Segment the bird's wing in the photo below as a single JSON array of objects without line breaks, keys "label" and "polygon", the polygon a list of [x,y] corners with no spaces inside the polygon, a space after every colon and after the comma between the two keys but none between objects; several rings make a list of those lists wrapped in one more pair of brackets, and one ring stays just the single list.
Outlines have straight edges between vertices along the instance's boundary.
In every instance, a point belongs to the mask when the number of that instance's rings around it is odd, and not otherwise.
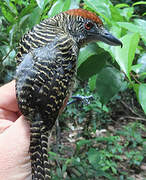
[{"label": "bird's wing", "polygon": [[71,84],[73,80],[74,72],[76,72],[70,69],[74,68],[73,65],[69,63],[68,66],[63,67],[62,63],[60,64],[56,62],[57,56],[52,56],[50,53],[57,54],[51,50],[49,46],[44,46],[46,47],[38,48],[23,57],[23,60],[17,68],[16,77],[16,81],[17,95],[19,106],[23,114],[30,119],[35,118],[37,113],[39,112],[39,116],[46,121],[48,127],[52,127],[54,125],[54,121],[57,117],[65,99],[68,95]]}]

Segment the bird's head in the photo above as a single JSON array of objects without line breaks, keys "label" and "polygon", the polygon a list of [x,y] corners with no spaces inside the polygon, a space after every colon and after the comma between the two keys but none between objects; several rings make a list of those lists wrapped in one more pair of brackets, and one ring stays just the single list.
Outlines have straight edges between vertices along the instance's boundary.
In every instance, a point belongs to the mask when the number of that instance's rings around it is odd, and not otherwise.
[{"label": "bird's head", "polygon": [[82,46],[87,43],[89,42],[96,41],[101,41],[110,45],[115,46],[121,46],[122,48],[122,42],[115,37],[104,28],[101,20],[95,13],[82,9],[71,9],[73,10],[69,10],[63,13],[66,17],[65,17],[67,20],[67,30],[75,39],[80,46]]}]

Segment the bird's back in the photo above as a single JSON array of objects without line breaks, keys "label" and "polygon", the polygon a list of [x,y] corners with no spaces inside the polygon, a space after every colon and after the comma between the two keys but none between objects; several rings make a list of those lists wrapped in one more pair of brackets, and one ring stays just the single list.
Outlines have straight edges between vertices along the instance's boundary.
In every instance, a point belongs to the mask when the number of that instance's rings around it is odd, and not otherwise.
[{"label": "bird's back", "polygon": [[20,58],[24,55],[22,54],[26,54],[37,48],[42,47],[52,42],[56,36],[57,34],[62,33],[60,29],[56,26],[58,26],[56,20],[53,18],[48,18],[36,25],[29,31],[25,34],[24,35],[20,41],[19,44],[18,48],[18,52],[16,56],[16,61],[17,61],[19,65],[23,59],[24,58]]}]

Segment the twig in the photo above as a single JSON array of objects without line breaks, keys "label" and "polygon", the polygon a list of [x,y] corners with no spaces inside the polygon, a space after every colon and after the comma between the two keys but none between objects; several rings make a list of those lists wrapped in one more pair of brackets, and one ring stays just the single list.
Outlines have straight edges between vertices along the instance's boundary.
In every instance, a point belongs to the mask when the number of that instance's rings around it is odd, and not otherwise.
[{"label": "twig", "polygon": [[2,60],[3,61],[7,58],[12,50],[11,48],[8,53],[7,52],[6,56],[3,57]]},{"label": "twig", "polygon": [[138,84],[141,84],[140,81],[138,81],[133,73],[132,72],[130,73],[131,75]]},{"label": "twig", "polygon": [[146,119],[139,117],[127,116],[123,116],[125,117],[121,117],[120,120],[125,118],[137,120],[145,121],[146,123]]},{"label": "twig", "polygon": [[143,118],[137,113],[130,107],[123,101],[121,100],[120,102],[127,108],[134,114],[141,118]]}]

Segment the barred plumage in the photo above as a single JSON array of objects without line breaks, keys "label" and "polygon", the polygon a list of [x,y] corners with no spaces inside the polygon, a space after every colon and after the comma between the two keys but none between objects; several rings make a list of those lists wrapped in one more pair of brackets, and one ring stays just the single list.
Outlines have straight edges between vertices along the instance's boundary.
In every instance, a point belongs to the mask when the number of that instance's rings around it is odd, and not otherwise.
[{"label": "barred plumage", "polygon": [[49,131],[54,124],[58,116],[62,111],[65,104],[66,104],[74,83],[74,79],[76,72],[76,67],[79,50],[81,46],[89,42],[100,40],[112,45],[121,45],[121,42],[115,38],[104,29],[100,19],[94,14],[85,10],[79,9],[75,10],[71,10],[57,15],[52,18],[45,20],[35,27],[23,37],[20,43],[19,51],[17,56],[18,64],[16,75],[16,89],[19,108],[23,114],[30,123],[30,130],[31,134],[30,141],[30,149],[32,172],[32,180],[47,180],[51,179],[49,169],[47,148]]},{"label": "barred plumage", "polygon": [[[69,39],[66,39],[66,48],[67,49],[63,48],[63,55],[62,52],[62,38],[57,39],[58,44],[54,46],[51,45],[35,49],[23,57],[23,62],[18,66],[16,75],[17,77],[17,97],[19,100],[19,106],[21,111],[24,115],[31,123],[31,144],[30,149],[32,164],[32,174],[35,174],[33,178],[36,179],[41,179],[41,173],[46,180],[48,175],[48,170],[47,160],[48,158],[47,153],[48,133],[54,124],[58,116],[59,112],[66,97],[68,96],[70,87],[75,73],[77,52],[72,50],[72,46],[74,46],[75,42]],[[41,170],[40,166],[47,168],[47,170]],[[64,55],[65,51],[69,51],[68,56]],[[46,130],[42,130],[43,127]],[[45,165],[41,163],[45,162]],[[37,167],[33,166],[37,164]],[[62,58],[64,60],[62,63]],[[63,40],[65,40],[64,36]],[[70,46],[70,50],[68,49]],[[54,54],[52,57],[52,53]],[[45,138],[43,141],[43,137]]]}]

